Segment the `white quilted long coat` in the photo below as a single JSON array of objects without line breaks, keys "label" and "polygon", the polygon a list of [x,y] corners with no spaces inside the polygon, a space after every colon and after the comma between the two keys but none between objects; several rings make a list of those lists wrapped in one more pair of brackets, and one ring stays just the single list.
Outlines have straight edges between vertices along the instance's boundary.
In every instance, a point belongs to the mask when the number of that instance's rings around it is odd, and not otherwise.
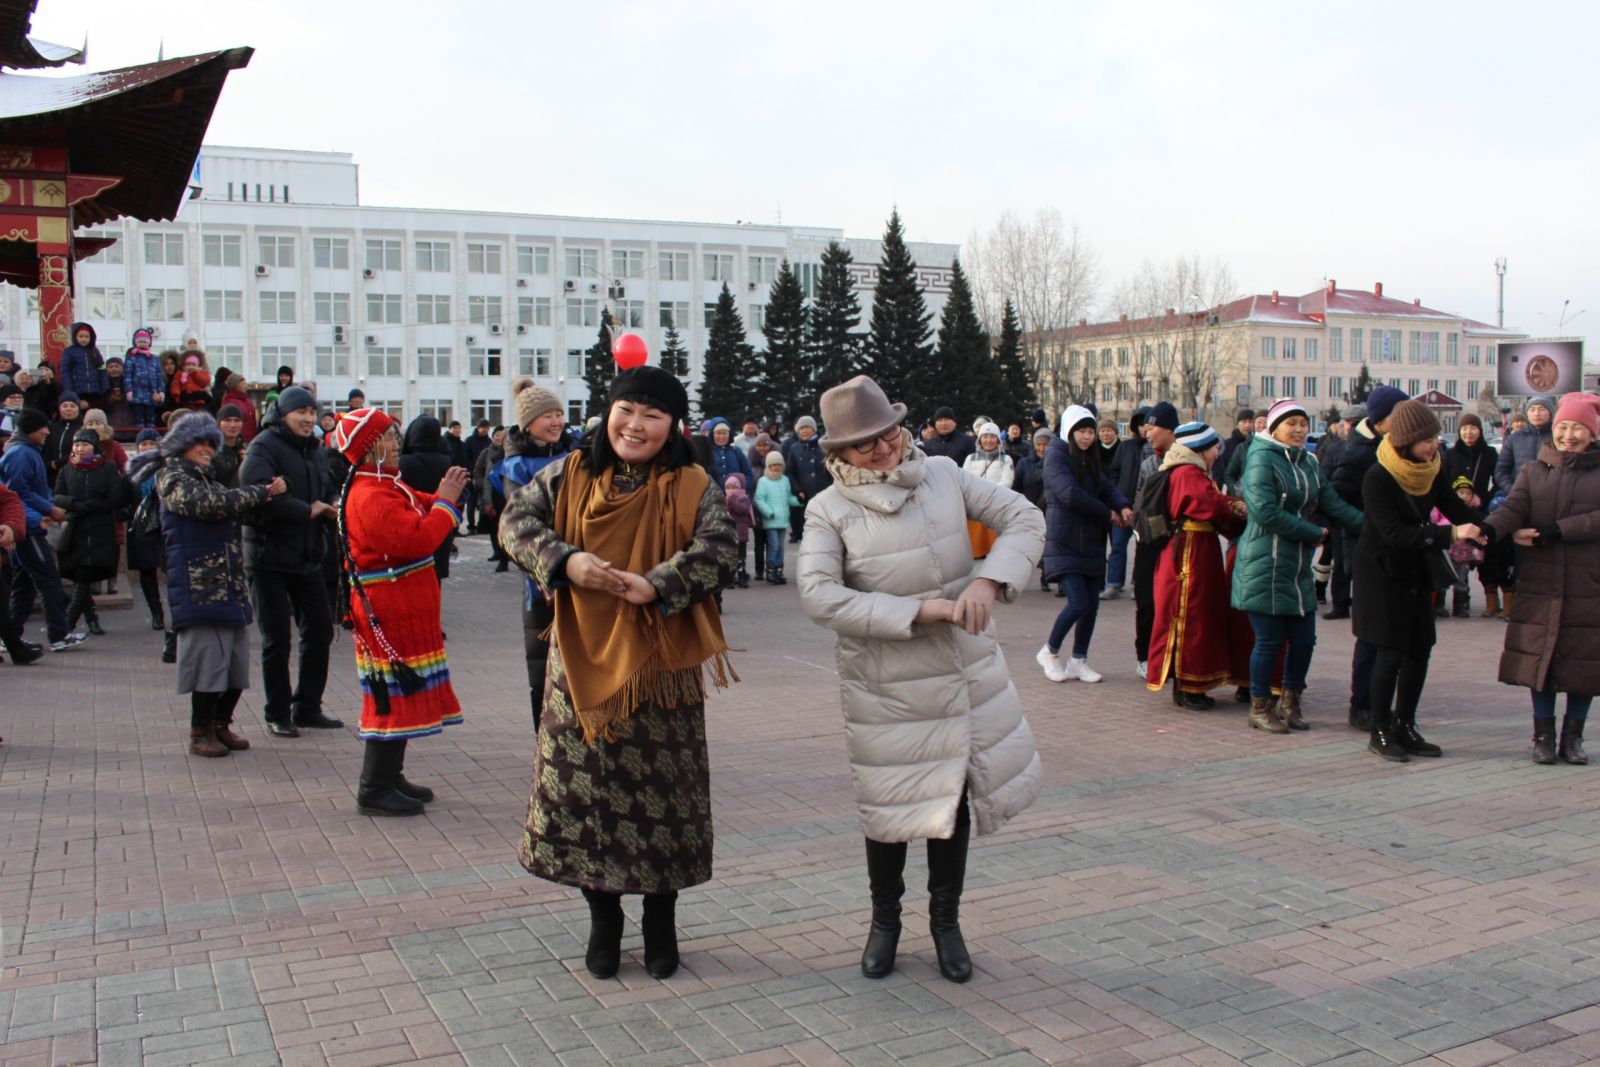
[{"label": "white quilted long coat", "polygon": [[[997,601],[1012,602],[1031,577],[1042,550],[1045,527],[1040,511],[1023,496],[963,471],[951,460],[915,452],[884,484],[831,486],[810,500],[798,560],[798,583],[804,608],[814,622],[837,632],[837,657],[848,752],[865,837],[888,843],[951,836],[963,787],[967,787],[978,834],[991,833],[1031,804],[1041,790],[1042,772],[1034,741],[992,627],[975,636],[950,623],[915,624],[921,600],[957,597],[975,577],[991,578],[1001,585]],[[967,532],[969,516],[1001,532],[987,559],[974,563]]]}]

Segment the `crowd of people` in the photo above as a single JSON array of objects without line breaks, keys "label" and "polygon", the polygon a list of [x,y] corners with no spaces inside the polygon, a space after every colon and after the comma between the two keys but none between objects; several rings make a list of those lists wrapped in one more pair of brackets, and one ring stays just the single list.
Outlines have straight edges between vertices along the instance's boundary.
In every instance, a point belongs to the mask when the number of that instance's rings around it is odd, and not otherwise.
[{"label": "crowd of people", "polygon": [[[1535,762],[1584,764],[1583,725],[1600,681],[1593,605],[1600,601],[1600,397],[1535,398],[1497,453],[1470,414],[1447,450],[1434,412],[1390,385],[1377,387],[1311,448],[1312,414],[1293,398],[1238,415],[1229,437],[1162,401],[1134,411],[1124,435],[1088,403],[1003,424],[982,414],[964,431],[951,407],[911,429],[905,409],[865,376],[835,386],[789,428],[715,415],[692,425],[682,382],[649,365],[617,373],[604,411],[568,427],[563,399],[527,378],[513,384],[510,424],[464,428],[423,413],[404,426],[355,391],[336,409],[285,366],[258,407],[243,381],[193,349],[154,356],[144,330],[123,360],[104,359],[82,323],[59,368],[26,372],[0,355],[0,643],[17,666],[105,633],[94,599],[126,570],[137,584],[178,693],[190,697],[189,752],[209,759],[249,750],[234,717],[259,649],[264,729],[276,739],[345,726],[324,704],[336,624],[350,631],[362,699],[355,733],[365,746],[355,805],[368,816],[419,816],[435,794],[403,774],[407,744],[464,721],[448,667],[441,598],[458,536],[488,534],[497,571],[518,568],[535,764],[519,858],[530,873],[580,889],[590,908],[589,971],[608,978],[620,968],[624,894],[642,895],[646,970],[662,979],[677,970],[676,895],[710,879],[713,846],[704,711],[708,690],[738,681],[720,623],[723,591],[795,580],[806,615],[836,634],[846,742],[864,838],[872,915],[861,970],[879,978],[895,969],[908,843],[927,841],[930,931],[942,975],[960,983],[973,973],[958,923],[970,832],[993,832],[1038,796],[1043,770],[991,617],[1036,582],[1065,601],[1035,659],[1050,682],[1102,682],[1089,663],[1100,605],[1132,592],[1135,626],[1132,675],[1185,711],[1215,708],[1214,691],[1232,689],[1251,729],[1282,735],[1312,727],[1303,702],[1318,619],[1349,620],[1355,637],[1347,719],[1384,760],[1441,755],[1416,727],[1438,617],[1467,614],[1474,569],[1490,614],[1508,618],[1499,680],[1531,692]],[[24,636],[37,599],[44,606],[44,644]]]}]

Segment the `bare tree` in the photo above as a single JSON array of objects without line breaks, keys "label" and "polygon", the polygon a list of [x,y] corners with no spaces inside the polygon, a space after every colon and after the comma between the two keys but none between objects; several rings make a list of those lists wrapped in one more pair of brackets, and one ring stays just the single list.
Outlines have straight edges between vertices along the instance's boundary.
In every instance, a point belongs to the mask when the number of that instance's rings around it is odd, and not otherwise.
[{"label": "bare tree", "polygon": [[1059,405],[1069,391],[1072,373],[1065,365],[1070,346],[1044,339],[1044,334],[1068,328],[1087,316],[1096,299],[1099,276],[1098,258],[1075,224],[1067,225],[1058,209],[1042,208],[1028,221],[1009,211],[1002,214],[988,233],[974,231],[961,258],[971,281],[978,312],[992,333],[998,333],[1004,301],[1013,300],[1024,336],[1024,356],[1045,403]]},{"label": "bare tree", "polygon": [[1205,262],[1196,254],[1159,264],[1146,260],[1135,274],[1113,289],[1109,308],[1125,323],[1123,334],[1133,355],[1134,397],[1171,401],[1185,411],[1201,413],[1217,405],[1223,398],[1217,395],[1222,371],[1244,353],[1244,331],[1225,328],[1218,315],[1219,309],[1237,296],[1237,287],[1227,266],[1218,259]]}]

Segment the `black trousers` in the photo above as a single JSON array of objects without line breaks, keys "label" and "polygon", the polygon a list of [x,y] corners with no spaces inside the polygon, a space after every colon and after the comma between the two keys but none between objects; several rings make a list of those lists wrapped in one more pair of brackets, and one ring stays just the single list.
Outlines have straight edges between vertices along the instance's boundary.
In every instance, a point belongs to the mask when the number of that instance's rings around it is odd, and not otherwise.
[{"label": "black trousers", "polygon": [[[320,567],[301,572],[253,571],[248,578],[262,640],[262,666],[265,720],[287,722],[295,715],[310,715],[320,712],[327,679],[333,627],[327,590]],[[297,679],[291,690],[290,678],[291,621],[298,630],[299,646]]]},{"label": "black trousers", "polygon": [[13,624],[9,608],[12,584],[12,568],[17,565],[11,562],[8,555],[0,555],[0,641],[8,651],[14,653],[21,649],[25,643],[22,628]]},{"label": "black trousers", "polygon": [[1341,527],[1334,526],[1329,529],[1328,544],[1331,554],[1333,567],[1330,582],[1330,600],[1333,609],[1348,612],[1351,601],[1351,578],[1353,558],[1353,544]]},{"label": "black trousers", "polygon": [[1413,722],[1427,676],[1431,649],[1421,651],[1383,647],[1377,647],[1371,674],[1371,707],[1376,712],[1392,709],[1399,721]]},{"label": "black trousers", "polygon": [[1154,579],[1159,561],[1159,552],[1138,543],[1135,552],[1133,568],[1133,583],[1136,611],[1136,631],[1135,636],[1136,658],[1141,662],[1147,661],[1155,614],[1154,593]]},{"label": "black trousers", "polygon": [[554,620],[554,604],[541,598],[535,598],[532,609],[523,609],[522,617],[526,666],[529,686],[533,723],[536,731],[539,723],[545,688],[548,664],[549,642],[540,638]]}]

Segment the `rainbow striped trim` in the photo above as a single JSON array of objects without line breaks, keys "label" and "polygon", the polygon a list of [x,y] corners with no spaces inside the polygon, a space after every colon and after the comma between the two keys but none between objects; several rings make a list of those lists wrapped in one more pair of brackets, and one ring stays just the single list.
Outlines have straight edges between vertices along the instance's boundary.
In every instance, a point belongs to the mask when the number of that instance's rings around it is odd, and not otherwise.
[{"label": "rainbow striped trim", "polygon": [[385,582],[396,581],[425,568],[431,568],[434,564],[434,558],[430,555],[414,562],[386,569],[366,572],[358,572],[358,578],[365,585],[379,584]]},{"label": "rainbow striped trim", "polygon": [[459,526],[462,521],[462,514],[460,510],[453,505],[443,500],[435,500],[432,507],[443,508],[453,516],[456,525]]},{"label": "rainbow striped trim", "polygon": [[373,739],[380,740],[401,740],[435,735],[441,733],[444,727],[462,724],[465,718],[459,713],[442,717],[437,725],[422,726],[406,729],[385,730],[381,729],[358,729],[358,737],[363,740]]}]

